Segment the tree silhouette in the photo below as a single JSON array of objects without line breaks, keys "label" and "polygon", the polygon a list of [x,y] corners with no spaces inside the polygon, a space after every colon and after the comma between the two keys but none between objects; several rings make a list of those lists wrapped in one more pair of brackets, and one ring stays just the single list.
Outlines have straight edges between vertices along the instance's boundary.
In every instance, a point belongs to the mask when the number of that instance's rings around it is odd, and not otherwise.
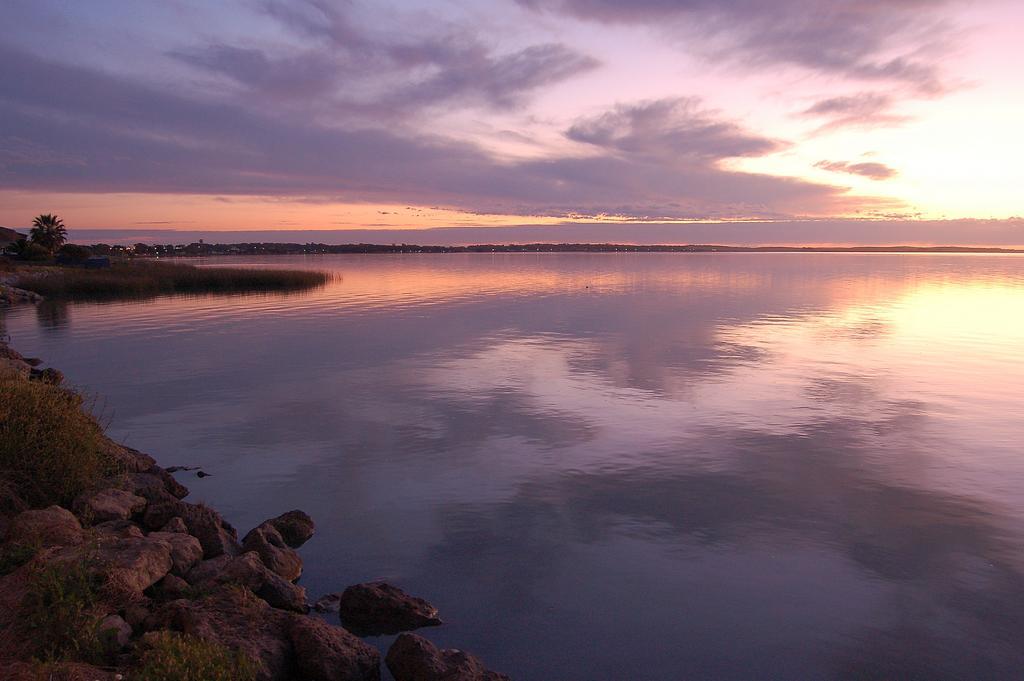
[{"label": "tree silhouette", "polygon": [[36,217],[33,221],[33,226],[30,232],[30,239],[32,243],[37,244],[52,253],[65,243],[67,239],[67,233],[63,222],[58,216],[50,214],[44,214]]}]

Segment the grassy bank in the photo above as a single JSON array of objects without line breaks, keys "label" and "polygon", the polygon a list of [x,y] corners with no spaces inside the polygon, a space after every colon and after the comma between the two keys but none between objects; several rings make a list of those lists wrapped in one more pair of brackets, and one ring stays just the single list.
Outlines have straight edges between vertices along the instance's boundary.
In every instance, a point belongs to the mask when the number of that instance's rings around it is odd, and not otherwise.
[{"label": "grassy bank", "polygon": [[79,394],[49,383],[26,380],[13,374],[0,374],[0,496],[12,493],[32,507],[42,507],[52,504],[68,505],[78,494],[101,478],[116,471],[116,465],[109,453],[109,444],[99,423],[84,409],[83,399]]},{"label": "grassy bank", "polygon": [[115,263],[108,269],[90,270],[77,268],[49,267],[35,271],[31,267],[20,270],[15,286],[52,298],[98,299],[120,297],[141,297],[177,293],[216,293],[298,291],[322,286],[330,280],[330,274],[308,270],[293,270],[207,267],[203,268],[185,264],[146,261]]}]

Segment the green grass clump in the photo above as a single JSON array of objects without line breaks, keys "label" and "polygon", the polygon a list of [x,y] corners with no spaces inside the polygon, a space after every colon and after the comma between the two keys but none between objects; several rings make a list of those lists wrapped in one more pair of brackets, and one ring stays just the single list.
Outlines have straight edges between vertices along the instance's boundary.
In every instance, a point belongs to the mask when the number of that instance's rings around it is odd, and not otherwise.
[{"label": "green grass clump", "polygon": [[9,375],[0,375],[0,480],[10,487],[29,505],[37,508],[56,504],[68,506],[76,496],[100,479],[117,471],[101,426],[84,408],[83,399],[79,394],[50,384]]},{"label": "green grass clump", "polygon": [[147,637],[150,646],[142,655],[139,668],[131,677],[134,681],[251,681],[256,678],[257,667],[251,660],[240,652],[230,650],[224,646],[187,635],[164,631]]},{"label": "green grass clump", "polygon": [[21,623],[33,644],[35,658],[46,661],[72,660],[86,662],[102,661],[105,650],[99,634],[100,617],[96,608],[101,602],[102,582],[86,561],[44,566],[31,577],[27,595],[22,604]]},{"label": "green grass clump", "polygon": [[71,268],[61,268],[39,276],[25,276],[18,279],[17,286],[47,297],[61,297],[85,299],[99,299],[119,297],[146,297],[171,293],[183,293],[289,291],[308,289],[326,284],[331,279],[329,274],[316,271],[243,268],[197,267],[187,264],[167,263],[147,261],[114,263],[110,268],[94,270]]}]

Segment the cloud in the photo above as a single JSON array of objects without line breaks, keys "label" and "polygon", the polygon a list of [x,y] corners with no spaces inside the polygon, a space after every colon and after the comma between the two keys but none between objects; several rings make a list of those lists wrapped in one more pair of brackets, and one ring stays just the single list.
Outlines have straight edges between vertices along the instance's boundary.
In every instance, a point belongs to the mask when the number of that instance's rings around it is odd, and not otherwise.
[{"label": "cloud", "polygon": [[784,148],[784,143],[747,132],[734,123],[717,118],[712,112],[703,110],[698,98],[669,98],[630,105],[619,105],[607,113],[579,120],[565,133],[567,137],[575,141],[630,154],[659,157],[691,157],[710,161],[733,157],[761,156]]},{"label": "cloud", "polygon": [[[769,146],[727,124],[713,124],[705,112],[690,116],[715,133],[709,143],[678,132],[679,118],[662,117],[673,125],[625,125],[625,134],[608,133],[608,125],[593,125],[590,134],[607,133],[610,146],[640,144],[644,135],[674,135],[678,143],[692,142],[693,155],[681,146],[679,159],[606,148],[605,153],[515,161],[500,160],[473,144],[437,135],[403,133],[377,128],[321,124],[307,117],[274,115],[245,103],[210,102],[83,67],[49,62],[19,51],[0,47],[0,80],[4,85],[0,108],[6,134],[39,151],[39,161],[50,151],[77,160],[73,163],[25,163],[1,154],[0,181],[6,188],[54,191],[128,192],[265,195],[283,197],[328,197],[344,201],[390,201],[444,206],[472,212],[554,216],[611,214],[638,218],[763,217],[844,213],[866,199],[846,197],[843,189],[802,180],[726,170],[710,161],[729,155],[767,150]],[[642,107],[615,112],[607,120],[641,120]]]},{"label": "cloud", "polygon": [[825,131],[843,128],[870,128],[901,125],[911,120],[909,116],[900,115],[892,112],[896,102],[892,95],[873,92],[864,92],[859,94],[827,98],[820,100],[802,112],[801,116],[818,118],[824,121],[818,131]]},{"label": "cloud", "polygon": [[766,3],[749,0],[637,0],[626,4],[617,0],[516,0],[523,7],[566,14],[582,19],[612,24],[646,24],[661,27],[684,37],[690,46],[695,36],[707,42],[721,41],[722,47],[714,51],[716,56],[737,59],[748,63],[791,64],[825,73],[840,74],[854,79],[892,81],[907,84],[922,92],[937,93],[944,88],[939,67],[932,59],[946,50],[952,35],[942,12],[952,3],[948,0],[833,0],[814,2],[803,0],[775,0]]},{"label": "cloud", "polygon": [[534,91],[597,68],[599,61],[559,43],[537,44],[502,53],[463,26],[435,25],[428,21],[399,31],[378,32],[355,24],[348,5],[327,3],[320,0],[301,0],[288,3],[272,1],[260,5],[264,13],[304,42],[300,47],[289,42],[264,46],[215,43],[171,52],[171,56],[186,64],[239,86],[251,93],[269,98],[268,104],[301,105],[370,119],[416,115],[425,107],[454,103],[498,109],[515,109]]},{"label": "cloud", "polygon": [[853,174],[862,176],[877,181],[889,179],[896,176],[898,172],[892,168],[882,163],[876,162],[864,162],[854,163],[839,161],[821,161],[814,166],[832,172]]}]

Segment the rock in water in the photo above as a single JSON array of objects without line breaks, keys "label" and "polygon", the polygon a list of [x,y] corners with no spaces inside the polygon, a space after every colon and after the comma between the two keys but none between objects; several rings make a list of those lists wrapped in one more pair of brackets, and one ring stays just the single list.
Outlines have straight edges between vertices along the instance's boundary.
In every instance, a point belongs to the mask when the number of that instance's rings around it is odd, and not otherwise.
[{"label": "rock in water", "polygon": [[348,587],[341,596],[339,606],[340,617],[344,626],[354,633],[365,636],[396,633],[441,624],[437,609],[425,600],[407,594],[399,588],[384,582],[369,582]]},{"label": "rock in water", "polygon": [[248,551],[255,551],[267,568],[287,581],[295,582],[301,575],[303,563],[296,551],[287,546],[281,534],[272,526],[268,523],[264,523],[248,533],[243,540],[243,550]]},{"label": "rock in water", "polygon": [[340,602],[341,594],[338,593],[324,595],[313,604],[313,609],[321,613],[330,613],[339,612],[340,608]]},{"label": "rock in water", "polygon": [[265,522],[276,529],[290,548],[298,548],[311,538],[315,529],[315,523],[309,515],[300,510],[293,510]]},{"label": "rock in water", "polygon": [[454,649],[439,649],[427,639],[413,634],[402,633],[392,645],[386,656],[386,664],[396,681],[511,681],[510,677],[486,669],[479,659],[465,652]]}]

